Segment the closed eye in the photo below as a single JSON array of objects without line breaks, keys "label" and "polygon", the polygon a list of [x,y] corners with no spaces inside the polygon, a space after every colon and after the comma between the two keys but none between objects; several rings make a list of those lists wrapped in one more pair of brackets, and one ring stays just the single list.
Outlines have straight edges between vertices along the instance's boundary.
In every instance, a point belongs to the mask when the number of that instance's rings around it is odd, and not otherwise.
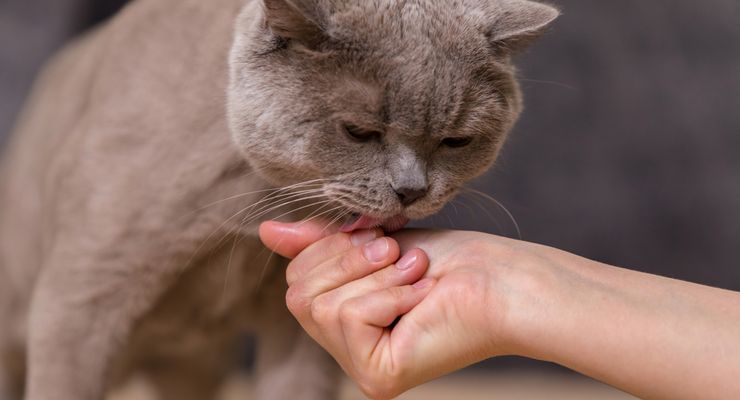
[{"label": "closed eye", "polygon": [[462,148],[467,146],[471,144],[474,138],[470,137],[449,137],[451,138],[446,138],[442,140],[441,145],[446,147],[453,148]]},{"label": "closed eye", "polygon": [[367,142],[371,140],[380,139],[382,134],[380,132],[371,130],[366,130],[351,124],[344,124],[344,130],[347,135],[348,136],[355,141],[362,142]]}]

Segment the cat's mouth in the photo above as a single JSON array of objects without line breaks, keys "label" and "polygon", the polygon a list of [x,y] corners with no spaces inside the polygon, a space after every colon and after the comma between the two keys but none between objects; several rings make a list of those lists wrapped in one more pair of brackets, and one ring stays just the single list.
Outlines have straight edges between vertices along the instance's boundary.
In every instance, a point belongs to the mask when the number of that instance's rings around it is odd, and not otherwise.
[{"label": "cat's mouth", "polygon": [[356,230],[370,229],[380,227],[387,233],[392,233],[402,229],[411,221],[407,217],[400,215],[385,219],[379,219],[366,215],[358,213],[353,213],[340,229],[343,232],[352,232]]}]

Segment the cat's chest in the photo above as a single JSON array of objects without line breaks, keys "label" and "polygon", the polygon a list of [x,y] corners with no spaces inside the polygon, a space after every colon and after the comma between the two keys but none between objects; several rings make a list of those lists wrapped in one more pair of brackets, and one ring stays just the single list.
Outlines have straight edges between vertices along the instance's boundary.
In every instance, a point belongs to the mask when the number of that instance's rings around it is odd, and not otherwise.
[{"label": "cat's chest", "polygon": [[284,277],[285,261],[268,250],[254,237],[233,236],[223,239],[217,249],[199,258],[192,266],[180,274],[156,306],[139,324],[134,334],[139,341],[145,341],[148,346],[205,346],[216,337],[247,332],[275,307],[283,307],[285,288]]}]

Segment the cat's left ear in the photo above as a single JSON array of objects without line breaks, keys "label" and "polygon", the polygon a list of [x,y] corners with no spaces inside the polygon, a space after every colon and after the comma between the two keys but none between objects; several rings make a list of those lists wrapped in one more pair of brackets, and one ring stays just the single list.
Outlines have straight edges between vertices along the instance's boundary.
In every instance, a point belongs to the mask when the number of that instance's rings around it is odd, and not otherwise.
[{"label": "cat's left ear", "polygon": [[321,25],[319,14],[314,0],[263,0],[265,23],[273,34],[284,39],[298,42],[312,49],[319,45],[325,39],[325,35]]},{"label": "cat's left ear", "polygon": [[558,9],[550,5],[528,0],[499,0],[493,23],[486,35],[496,50],[506,55],[522,50],[528,46],[543,33],[546,29],[561,13]]}]

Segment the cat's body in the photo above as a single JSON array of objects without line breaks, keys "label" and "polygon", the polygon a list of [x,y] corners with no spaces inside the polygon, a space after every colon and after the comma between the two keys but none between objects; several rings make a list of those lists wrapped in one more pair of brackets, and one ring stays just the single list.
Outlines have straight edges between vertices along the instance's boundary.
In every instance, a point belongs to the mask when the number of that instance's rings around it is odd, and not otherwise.
[{"label": "cat's body", "polygon": [[[32,295],[41,269],[50,276],[48,285],[66,293],[51,295],[79,310],[74,315],[90,315],[101,301],[137,319],[146,314],[133,330],[132,344],[120,357],[112,353],[97,361],[99,354],[61,354],[62,366],[40,379],[57,394],[60,386],[88,381],[100,386],[103,375],[80,377],[54,385],[55,376],[78,373],[73,363],[94,359],[96,375],[112,360],[111,381],[125,377],[133,365],[156,378],[163,385],[182,388],[166,398],[208,399],[206,394],[239,358],[238,341],[244,331],[256,331],[269,340],[281,340],[273,346],[287,354],[296,345],[292,338],[298,333],[281,306],[281,261],[262,248],[254,234],[256,223],[240,226],[243,214],[228,221],[234,213],[265,196],[261,193],[211,205],[228,197],[269,187],[253,174],[231,140],[225,116],[229,47],[241,1],[202,2],[177,0],[136,3],[105,28],[90,34],[62,53],[44,74],[4,164],[0,235],[2,273],[8,278],[0,280],[3,312],[0,323],[13,351],[26,344],[25,328]],[[30,355],[43,363],[73,347],[80,337],[106,328],[105,315],[73,322],[68,312],[59,312],[60,320],[49,323],[83,327],[68,339],[48,328],[58,342]],[[100,269],[95,277],[65,269],[56,276],[50,271],[60,258],[74,259],[86,252],[81,269]],[[59,397],[31,392],[33,398],[81,399],[99,388],[79,387],[73,396]],[[287,390],[287,381],[274,380],[260,390]],[[303,367],[293,378],[309,378],[311,371]],[[145,313],[123,298],[147,304]],[[138,297],[163,296],[160,301]],[[317,384],[321,386],[321,373],[316,373]]]},{"label": "cat's body", "polygon": [[[265,189],[306,180],[327,178],[321,163],[297,154],[317,144],[300,135],[281,142],[252,143],[248,137],[295,119],[318,130],[316,119],[304,118],[310,107],[295,106],[295,115],[273,115],[282,107],[268,108],[281,97],[264,88],[250,88],[250,73],[263,75],[254,86],[274,78],[252,63],[246,53],[274,41],[276,55],[289,50],[314,60],[326,47],[310,48],[321,41],[305,24],[293,33],[285,22],[295,21],[294,9],[286,12],[284,0],[269,0],[271,24],[264,25],[261,0],[139,0],[109,23],[79,40],[56,58],[40,79],[0,169],[0,400],[14,400],[28,349],[28,400],[97,400],[107,388],[136,372],[148,375],[168,399],[208,399],[237,360],[239,339],[246,330],[258,333],[259,397],[269,399],[329,399],[335,391],[335,368],[324,353],[301,332],[284,307],[283,261],[263,249],[254,234],[259,220],[280,215],[286,208],[260,216],[261,207],[245,208],[265,197]],[[414,208],[407,202],[376,215],[379,220],[406,210],[413,219],[438,209],[459,185],[492,163],[505,134],[518,114],[518,93],[510,80],[502,80],[509,112],[504,117],[491,110],[499,124],[490,139],[479,164],[456,172],[455,180],[440,186],[434,202]],[[427,179],[427,166],[405,138],[388,149],[404,149],[390,185],[419,183],[407,177],[419,172]],[[333,71],[339,92],[360,90],[362,99],[372,99],[378,88],[365,79],[350,79]],[[350,167],[369,176],[358,180],[367,198],[380,197],[368,172],[380,169],[361,160]],[[429,198],[433,198],[435,181],[447,179],[428,155]],[[255,28],[281,34],[281,40],[255,38]],[[327,160],[342,151],[343,143],[315,156]],[[275,82],[273,86],[293,95],[297,84]],[[319,206],[293,212],[289,218],[303,218]],[[325,11],[343,3],[317,0]],[[384,198],[366,206],[385,207],[390,200]],[[237,40],[228,62],[236,22]],[[334,191],[346,190],[331,176]],[[553,19],[540,17],[537,30]],[[461,99],[449,109],[463,109]],[[289,39],[303,47],[284,46]],[[341,101],[353,105],[351,93]],[[288,68],[282,63],[274,71]]]}]

